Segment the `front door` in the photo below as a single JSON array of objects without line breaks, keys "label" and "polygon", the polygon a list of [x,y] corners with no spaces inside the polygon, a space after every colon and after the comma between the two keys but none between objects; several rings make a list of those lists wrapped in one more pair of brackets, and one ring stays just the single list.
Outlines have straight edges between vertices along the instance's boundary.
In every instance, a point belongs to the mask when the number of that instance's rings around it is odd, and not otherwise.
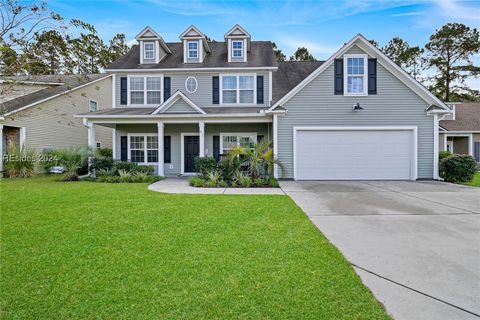
[{"label": "front door", "polygon": [[185,136],[184,139],[184,172],[187,173],[191,173],[195,172],[194,162],[194,158],[199,156],[199,137],[197,136]]}]

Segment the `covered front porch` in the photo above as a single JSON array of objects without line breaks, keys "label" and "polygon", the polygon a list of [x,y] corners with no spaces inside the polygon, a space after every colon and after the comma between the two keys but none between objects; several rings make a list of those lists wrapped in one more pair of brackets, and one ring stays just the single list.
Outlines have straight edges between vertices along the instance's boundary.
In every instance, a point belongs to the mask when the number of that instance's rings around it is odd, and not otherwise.
[{"label": "covered front porch", "polygon": [[95,126],[106,126],[113,129],[112,143],[113,155],[113,160],[135,162],[141,165],[150,165],[155,167],[156,173],[161,176],[171,177],[195,174],[194,161],[195,157],[203,157],[207,156],[214,157],[217,161],[234,146],[248,147],[264,139],[271,141],[273,131],[272,124],[267,117],[253,122],[220,122],[204,120],[175,122],[164,121],[132,123],[111,123],[93,122],[87,124],[89,133],[89,145],[95,148]]}]

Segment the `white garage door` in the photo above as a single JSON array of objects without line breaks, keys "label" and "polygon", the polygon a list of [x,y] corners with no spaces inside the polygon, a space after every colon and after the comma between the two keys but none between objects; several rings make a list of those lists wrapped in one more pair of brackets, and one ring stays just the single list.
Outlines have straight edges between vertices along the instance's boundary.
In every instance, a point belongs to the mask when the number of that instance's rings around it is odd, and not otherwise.
[{"label": "white garage door", "polygon": [[295,152],[295,178],[300,180],[403,180],[414,179],[414,130],[360,130],[356,129],[328,130],[298,130],[296,131]]}]

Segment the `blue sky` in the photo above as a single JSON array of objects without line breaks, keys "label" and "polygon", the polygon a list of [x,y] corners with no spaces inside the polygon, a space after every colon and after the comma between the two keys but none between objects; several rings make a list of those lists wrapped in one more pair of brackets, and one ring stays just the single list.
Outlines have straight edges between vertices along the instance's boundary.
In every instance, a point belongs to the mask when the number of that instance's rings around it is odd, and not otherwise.
[{"label": "blue sky", "polygon": [[[287,55],[291,55],[298,46],[306,46],[317,59],[325,59],[356,34],[361,33],[369,39],[375,39],[382,45],[395,36],[400,36],[413,45],[424,45],[433,32],[447,22],[460,22],[472,27],[480,28],[480,1],[458,1],[452,0],[430,1],[381,1],[377,0],[339,1],[314,1],[310,2],[290,1],[171,1],[156,0],[142,1],[122,0],[100,1],[72,1],[50,0],[48,6],[68,19],[77,18],[95,25],[101,37],[107,40],[117,33],[125,33],[128,40],[133,43],[135,35],[148,25],[158,32],[168,42],[179,41],[178,36],[192,23],[211,38],[221,41],[225,32],[236,23],[241,24],[252,36],[252,40],[270,40],[275,42]],[[480,57],[475,57],[476,63],[480,63]],[[473,81],[480,88],[480,81]]]}]

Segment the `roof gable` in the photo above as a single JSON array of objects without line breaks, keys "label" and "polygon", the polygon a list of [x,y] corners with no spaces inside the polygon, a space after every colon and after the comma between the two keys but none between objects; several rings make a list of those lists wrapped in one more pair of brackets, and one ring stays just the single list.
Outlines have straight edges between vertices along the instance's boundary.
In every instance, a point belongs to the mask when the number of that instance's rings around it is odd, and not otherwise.
[{"label": "roof gable", "polygon": [[180,39],[189,38],[205,38],[205,35],[197,28],[193,25],[192,25],[186,29],[179,37]]},{"label": "roof gable", "polygon": [[225,38],[234,37],[246,37],[250,38],[251,37],[249,33],[242,27],[238,24],[237,24],[231,28],[224,36]]},{"label": "roof gable", "polygon": [[382,52],[368,41],[367,39],[360,34],[358,34],[335,53],[330,58],[295,87],[272,106],[268,111],[271,111],[285,103],[294,96],[309,83],[333,64],[334,60],[344,54],[349,50],[356,45],[367,54],[372,57],[376,58],[379,63],[408,87],[429,104],[438,106],[437,113],[451,113],[450,109],[440,100],[436,97],[417,81],[396,64]]},{"label": "roof gable", "polygon": [[163,103],[160,107],[155,110],[152,114],[167,113],[186,113],[203,114],[207,114],[185,95],[180,91],[177,90],[172,96]]},{"label": "roof gable", "polygon": [[134,38],[138,41],[153,40],[154,40],[158,41],[160,45],[166,53],[172,53],[172,52],[161,36],[152,29],[151,27],[147,26]]}]

